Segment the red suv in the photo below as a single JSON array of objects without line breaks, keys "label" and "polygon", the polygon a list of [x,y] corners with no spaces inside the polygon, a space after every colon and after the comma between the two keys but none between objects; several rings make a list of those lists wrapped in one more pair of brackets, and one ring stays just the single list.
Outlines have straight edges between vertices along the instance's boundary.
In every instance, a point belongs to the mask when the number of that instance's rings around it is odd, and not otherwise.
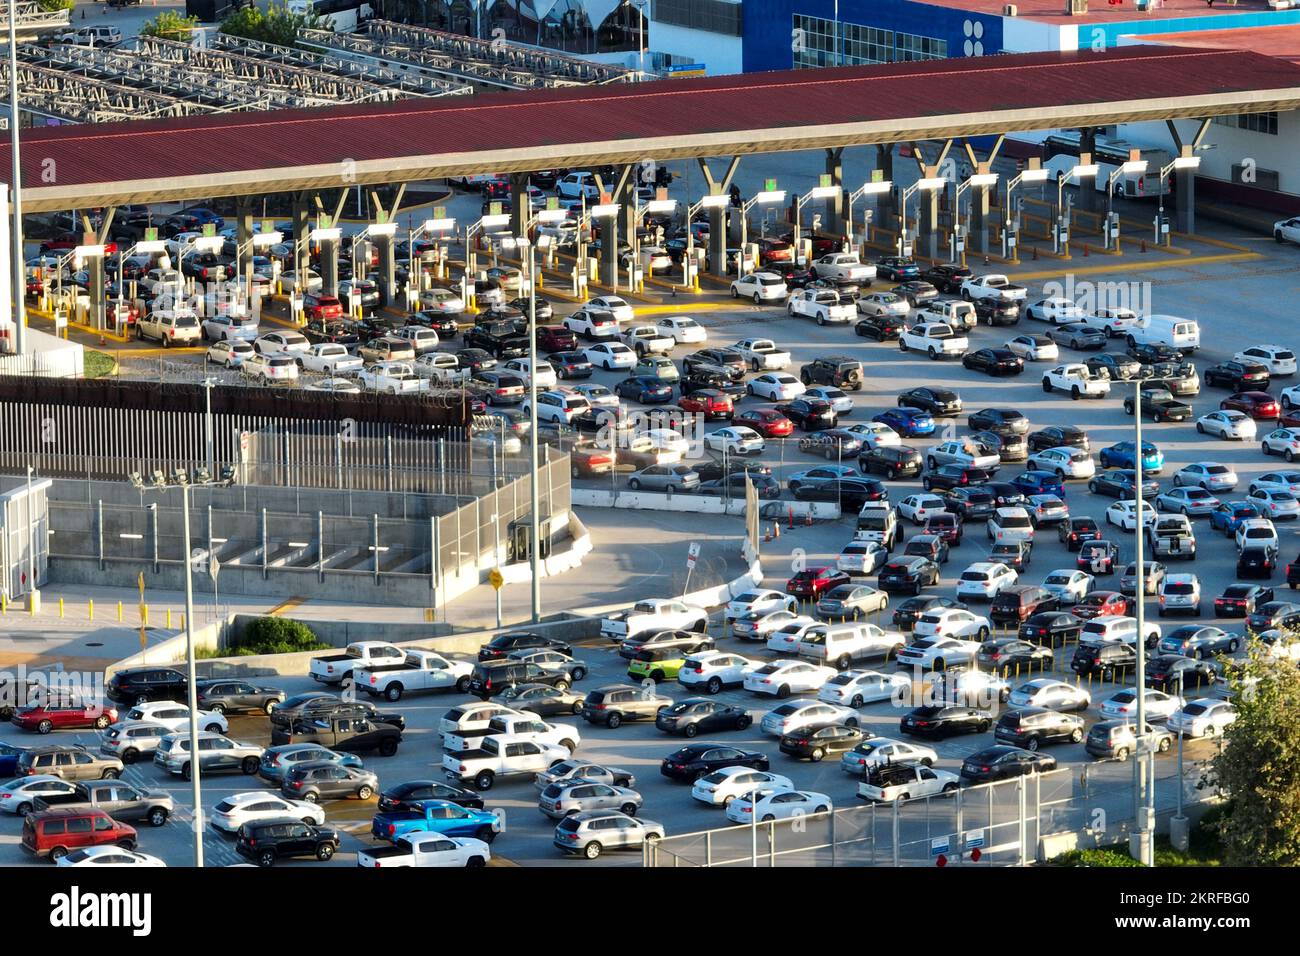
[{"label": "red suv", "polygon": [[56,729],[75,729],[92,728],[102,730],[117,721],[117,709],[96,703],[81,703],[71,704],[51,703],[24,707],[14,713],[10,721],[25,730],[46,734]]},{"label": "red suv", "polygon": [[699,389],[681,397],[678,402],[678,407],[684,411],[702,414],[706,420],[721,419],[731,419],[734,414],[734,405],[732,397],[716,389]]},{"label": "red suv", "polygon": [[24,821],[21,839],[23,848],[37,857],[56,861],[71,851],[88,847],[116,845],[132,851],[137,843],[137,832],[132,826],[116,821],[102,809],[73,810],[54,810],[30,813]]},{"label": "red suv", "polygon": [[575,350],[578,346],[578,340],[576,334],[570,330],[561,326],[549,325],[537,327],[537,346],[539,350],[550,353]]},{"label": "red suv", "polygon": [[831,567],[812,568],[799,572],[787,581],[786,592],[797,597],[814,598],[839,585],[851,583],[852,579],[847,573]]},{"label": "red suv", "polygon": [[343,317],[344,313],[342,304],[338,298],[334,296],[309,294],[304,296],[303,303],[304,313],[309,320],[322,320],[339,319]]},{"label": "red suv", "polygon": [[1266,420],[1278,418],[1281,413],[1281,408],[1277,400],[1270,393],[1259,391],[1246,391],[1236,393],[1220,402],[1220,410],[1239,410],[1255,420]]}]

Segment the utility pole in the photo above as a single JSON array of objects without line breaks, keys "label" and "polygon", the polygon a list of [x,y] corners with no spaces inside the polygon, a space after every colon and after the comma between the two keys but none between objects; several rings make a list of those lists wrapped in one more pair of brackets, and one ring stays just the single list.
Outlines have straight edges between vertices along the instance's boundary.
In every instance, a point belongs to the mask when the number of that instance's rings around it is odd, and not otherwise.
[{"label": "utility pole", "polygon": [[14,306],[14,349],[20,354],[26,351],[26,330],[25,307],[26,280],[23,244],[21,190],[22,173],[19,124],[20,112],[17,80],[18,71],[16,27],[16,0],[9,0],[8,8],[10,128],[11,142],[11,185],[12,227],[11,231],[13,282],[12,294]]}]

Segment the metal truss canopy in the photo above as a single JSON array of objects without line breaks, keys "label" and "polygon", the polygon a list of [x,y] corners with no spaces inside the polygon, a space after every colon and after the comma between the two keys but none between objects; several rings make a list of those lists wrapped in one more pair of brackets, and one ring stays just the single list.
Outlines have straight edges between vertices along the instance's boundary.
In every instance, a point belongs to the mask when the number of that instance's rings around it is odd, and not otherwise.
[{"label": "metal truss canopy", "polygon": [[[761,153],[1292,109],[1300,108],[1300,66],[1249,52],[1133,47],[1097,53],[1047,53],[651,82],[633,85],[491,94],[273,113],[246,113],[94,128],[35,129],[25,137],[39,155],[57,158],[61,181],[46,185],[35,162],[25,170],[24,206],[31,211],[54,211],[79,206],[164,201],[415,181],[488,172],[523,172],[560,167]],[[0,178],[7,178],[7,157],[0,156]],[[944,112],[949,103],[962,103],[961,112]]]}]

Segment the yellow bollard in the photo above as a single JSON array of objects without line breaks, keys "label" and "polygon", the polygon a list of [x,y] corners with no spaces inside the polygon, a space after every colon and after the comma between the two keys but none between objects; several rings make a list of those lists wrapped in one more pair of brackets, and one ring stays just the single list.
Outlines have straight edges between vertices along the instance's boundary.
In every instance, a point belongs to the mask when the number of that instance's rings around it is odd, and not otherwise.
[{"label": "yellow bollard", "polygon": [[123,619],[123,605],[120,600],[117,604],[117,621],[120,623]]},{"label": "yellow bollard", "polygon": [[93,622],[94,619],[94,603],[92,598],[88,603],[88,619]]},{"label": "yellow bollard", "polygon": [[0,592],[0,614],[7,615],[7,595]]},{"label": "yellow bollard", "polygon": [[59,607],[59,618],[62,619],[64,618],[64,598],[60,597],[58,601]]},{"label": "yellow bollard", "polygon": [[180,615],[180,629],[183,631],[186,627],[185,618],[185,614],[182,612]]},{"label": "yellow bollard", "polygon": [[171,631],[172,628],[172,613],[171,609],[166,609],[166,628]]}]

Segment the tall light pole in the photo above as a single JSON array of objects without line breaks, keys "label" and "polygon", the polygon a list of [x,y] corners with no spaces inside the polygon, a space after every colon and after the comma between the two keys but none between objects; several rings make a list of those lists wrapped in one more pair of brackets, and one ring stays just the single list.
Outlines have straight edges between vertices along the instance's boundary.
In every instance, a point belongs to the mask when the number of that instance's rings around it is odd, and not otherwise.
[{"label": "tall light pole", "polygon": [[644,75],[644,59],[646,46],[645,39],[645,10],[648,0],[633,0],[634,5],[638,12],[639,34],[639,41],[638,48],[639,60],[638,71]]},{"label": "tall light pole", "polygon": [[1056,220],[1056,232],[1053,238],[1053,252],[1060,254],[1068,254],[1067,219],[1064,203],[1064,187],[1072,179],[1078,180],[1081,190],[1083,186],[1082,180],[1097,177],[1100,166],[1091,162],[1091,155],[1087,153],[1080,153],[1080,162],[1069,170],[1058,175],[1057,180],[1058,198]]},{"label": "tall light pole", "polygon": [[26,331],[25,308],[26,278],[23,254],[21,187],[22,173],[20,140],[17,45],[16,16],[16,0],[9,0],[8,9],[10,127],[11,141],[11,160],[12,252],[14,318],[15,326],[14,341],[16,352],[26,352]]},{"label": "tall light pole", "polygon": [[801,248],[801,216],[802,208],[809,202],[815,199],[825,199],[832,198],[842,193],[842,187],[837,185],[819,185],[797,198],[796,203],[794,230],[794,249],[795,264],[800,264]]},{"label": "tall light pole", "polygon": [[[1132,159],[1116,167],[1108,176],[1107,198],[1107,217],[1105,225],[1105,246],[1107,250],[1118,247],[1118,237],[1113,235],[1113,227],[1116,217],[1113,211],[1113,204],[1115,184],[1119,179],[1145,173],[1148,167],[1148,161],[1139,159]],[[1130,155],[1136,155],[1139,151],[1133,150]]]},{"label": "tall light pole", "polygon": [[940,177],[921,178],[911,185],[903,188],[901,192],[901,202],[902,224],[898,244],[898,255],[905,256],[910,254],[906,251],[909,247],[907,228],[907,203],[909,198],[918,191],[932,192],[945,187],[947,183],[946,178]]},{"label": "tall light pole", "polygon": [[[1144,753],[1144,747],[1152,749],[1146,730],[1145,679],[1145,655],[1146,649],[1145,616],[1146,576],[1145,559],[1145,539],[1146,533],[1143,490],[1144,468],[1141,397],[1142,388],[1148,379],[1134,379],[1135,443],[1134,457],[1135,509],[1136,618],[1137,622],[1136,649],[1136,722],[1134,736],[1137,743],[1134,764],[1134,797],[1137,831],[1132,838],[1137,844],[1130,847],[1130,853],[1145,866],[1153,866],[1154,812],[1154,763],[1153,754]],[[1150,787],[1150,804],[1145,790]],[[1148,758],[1149,765],[1142,764]]]},{"label": "tall light pole", "polygon": [[1018,255],[1015,251],[1017,247],[1018,233],[1012,234],[1013,212],[1012,200],[1016,189],[1023,183],[1043,183],[1049,178],[1050,170],[1041,167],[1041,161],[1036,158],[1029,160],[1029,166],[1007,182],[1004,215],[1003,244],[1002,253],[1003,258],[1018,262]]},{"label": "tall light pole", "polygon": [[[869,195],[877,195],[888,193],[893,187],[892,181],[884,180],[878,180],[865,183],[858,189],[847,194],[847,215],[845,219],[846,233],[846,241],[850,247],[854,245],[853,240],[853,208],[855,201]],[[864,243],[868,240],[870,209],[864,217]]]},{"label": "tall light pole", "polygon": [[1165,228],[1164,206],[1165,186],[1170,174],[1176,170],[1198,169],[1201,161],[1199,156],[1185,155],[1174,158],[1171,163],[1161,168],[1159,176],[1159,209],[1156,224],[1156,241],[1159,245],[1163,239],[1165,244],[1169,244],[1168,233]]},{"label": "tall light pole", "polygon": [[635,206],[635,220],[636,226],[633,231],[633,274],[642,268],[640,239],[641,227],[644,215],[652,213],[670,213],[675,212],[678,204],[676,199],[658,198],[644,204]]},{"label": "tall light pole", "polygon": [[750,209],[757,205],[767,205],[784,202],[787,194],[785,190],[766,190],[757,193],[741,205],[741,224],[742,232],[741,247],[737,263],[737,269],[738,277],[743,276],[744,270],[745,253],[747,245],[748,216]]},{"label": "tall light pole", "polygon": [[[961,201],[962,193],[973,187],[995,187],[1000,176],[996,173],[975,173],[962,182],[956,183],[953,208],[955,228],[953,234],[950,261],[956,261],[958,257],[958,238],[963,226],[961,212]],[[961,252],[962,263],[964,266],[965,254],[963,248]]]},{"label": "tall light pole", "polygon": [[[436,235],[441,237],[455,230],[456,222],[454,218],[425,219],[418,227],[408,228],[408,273],[406,287],[408,309],[417,308],[422,291],[423,268],[416,269],[415,240],[427,235]],[[412,295],[412,284],[414,280],[414,295]],[[462,289],[463,297],[466,290]]]}]

